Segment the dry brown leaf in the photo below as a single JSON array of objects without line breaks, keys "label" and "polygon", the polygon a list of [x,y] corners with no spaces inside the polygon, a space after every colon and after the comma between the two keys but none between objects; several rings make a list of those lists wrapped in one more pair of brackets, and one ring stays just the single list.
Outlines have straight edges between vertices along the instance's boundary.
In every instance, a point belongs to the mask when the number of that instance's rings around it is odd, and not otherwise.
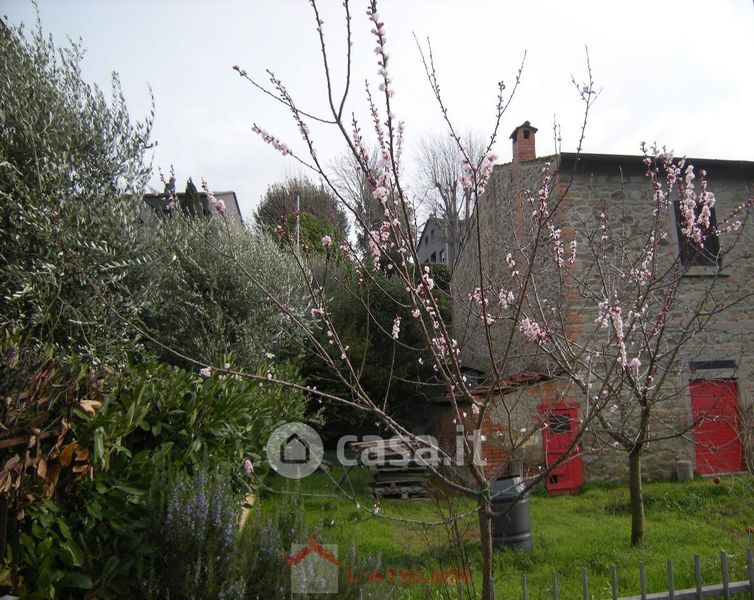
[{"label": "dry brown leaf", "polygon": [[19,455],[16,454],[11,457],[5,464],[3,468],[4,470],[9,471],[13,469],[21,460],[19,456]]},{"label": "dry brown leaf", "polygon": [[76,473],[83,473],[87,471],[89,467],[88,465],[84,464],[80,465],[77,465],[72,468],[73,472]]},{"label": "dry brown leaf", "polygon": [[76,450],[75,455],[76,453],[76,461],[81,462],[85,461],[89,458],[90,452],[88,448],[83,448],[80,450]]},{"label": "dry brown leaf", "polygon": [[37,466],[37,474],[40,478],[44,479],[46,477],[47,471],[47,462],[45,458],[41,458]]},{"label": "dry brown leaf", "polygon": [[74,441],[64,446],[60,454],[60,460],[61,465],[65,466],[69,466],[71,463],[74,450],[78,444]]},{"label": "dry brown leaf", "polygon": [[61,469],[61,466],[57,464],[54,464],[49,467],[47,474],[47,485],[45,489],[44,496],[47,498],[51,498],[54,494],[55,490],[58,480]]},{"label": "dry brown leaf", "polygon": [[92,415],[96,414],[96,409],[102,406],[102,402],[95,400],[81,400],[80,403],[81,408],[86,412]]}]

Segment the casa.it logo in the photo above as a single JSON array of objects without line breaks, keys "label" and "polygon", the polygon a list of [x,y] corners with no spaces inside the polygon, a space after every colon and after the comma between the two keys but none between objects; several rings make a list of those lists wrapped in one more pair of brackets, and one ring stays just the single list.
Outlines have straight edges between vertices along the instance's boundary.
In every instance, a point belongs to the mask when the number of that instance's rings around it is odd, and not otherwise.
[{"label": "casa.it logo", "polygon": [[324,454],[324,450],[321,438],[314,429],[305,424],[298,422],[292,422],[277,427],[272,433],[266,445],[266,452],[269,463],[274,470],[283,477],[294,479],[299,479],[311,474],[319,467]]}]

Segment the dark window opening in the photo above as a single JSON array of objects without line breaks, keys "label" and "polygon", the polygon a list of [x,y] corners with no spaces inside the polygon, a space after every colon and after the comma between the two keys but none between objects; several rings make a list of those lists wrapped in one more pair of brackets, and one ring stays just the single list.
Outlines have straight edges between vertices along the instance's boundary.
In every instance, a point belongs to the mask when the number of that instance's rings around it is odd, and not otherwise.
[{"label": "dark window opening", "polygon": [[717,360],[710,360],[690,361],[689,366],[690,370],[699,370],[722,369],[736,369],[737,367],[735,360],[729,359],[719,359]]},{"label": "dark window opening", "polygon": [[551,433],[566,433],[570,432],[570,419],[568,415],[562,414],[554,414],[550,416],[548,425]]},{"label": "dark window opening", "polygon": [[526,139],[528,140],[530,136],[530,131],[528,130],[524,130],[523,133],[524,139]]},{"label": "dark window opening", "polygon": [[717,224],[716,219],[715,207],[711,207],[710,223],[710,227],[705,233],[705,238],[702,244],[696,242],[685,237],[682,232],[682,223],[683,221],[680,208],[680,204],[677,200],[674,204],[675,211],[676,227],[679,243],[679,253],[682,266],[713,266],[719,263],[720,257],[720,248],[719,239],[714,230]]},{"label": "dark window opening", "polygon": [[435,261],[436,263],[436,254],[437,253],[433,252],[430,257],[430,261],[434,263]]}]

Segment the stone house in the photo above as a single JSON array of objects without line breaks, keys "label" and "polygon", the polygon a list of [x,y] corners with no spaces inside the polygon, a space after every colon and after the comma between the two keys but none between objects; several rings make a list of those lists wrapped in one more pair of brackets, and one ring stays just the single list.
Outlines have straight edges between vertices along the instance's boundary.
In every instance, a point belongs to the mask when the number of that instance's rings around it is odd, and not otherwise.
[{"label": "stone house", "polygon": [[[685,346],[674,364],[679,366],[665,378],[669,399],[655,408],[656,432],[668,431],[644,453],[644,476],[652,480],[688,476],[691,469],[702,474],[743,471],[754,466],[754,309],[754,290],[754,224],[744,221],[736,246],[720,260],[716,237],[711,236],[693,253],[674,226],[674,238],[663,240],[662,251],[685,266],[677,297],[698,297],[715,278],[715,293],[721,298],[737,298],[737,302],[715,317],[712,324]],[[626,456],[588,434],[572,446],[568,443],[576,421],[584,415],[583,399],[531,343],[519,342],[501,368],[500,379],[493,382],[488,343],[499,350],[507,338],[505,326],[490,329],[490,341],[479,318],[475,318],[470,297],[478,286],[480,261],[476,244],[465,244],[460,251],[451,280],[454,332],[468,376],[480,382],[474,393],[491,393],[496,402],[482,424],[483,450],[489,469],[504,474],[515,471],[536,471],[569,451],[570,459],[553,472],[547,487],[553,492],[575,491],[586,480],[621,480],[627,476]],[[648,190],[647,167],[642,156],[564,153],[537,158],[535,147],[536,129],[527,121],[512,132],[513,162],[495,166],[484,195],[478,203],[482,268],[487,281],[503,280],[510,267],[508,250],[521,242],[524,224],[532,209],[523,199],[526,190],[537,190],[544,166],[548,163],[553,197],[561,198],[567,216],[559,223],[564,239],[572,239],[576,220],[586,215],[609,215],[613,223],[637,232],[652,214],[645,209]],[[753,195],[754,162],[689,158],[698,170],[705,169],[710,190],[716,195],[716,215],[725,215]],[[592,331],[597,311],[585,309],[574,296],[558,300],[565,328],[576,340]],[[453,428],[448,398],[437,399],[436,429],[441,439],[451,436]],[[557,275],[544,270],[535,277],[545,292]],[[590,263],[588,253],[581,247],[572,269],[586,269]],[[515,457],[505,448],[516,447]],[[530,425],[540,418],[540,428]]]}]

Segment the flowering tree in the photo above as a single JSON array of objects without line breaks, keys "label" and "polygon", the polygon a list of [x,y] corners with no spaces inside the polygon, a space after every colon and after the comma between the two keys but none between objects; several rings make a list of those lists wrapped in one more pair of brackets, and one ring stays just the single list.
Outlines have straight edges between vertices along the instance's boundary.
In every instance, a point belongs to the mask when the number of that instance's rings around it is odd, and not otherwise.
[{"label": "flowering tree", "polygon": [[[349,260],[361,285],[375,284],[374,271],[380,269],[403,283],[407,296],[395,304],[395,315],[391,323],[377,323],[396,345],[402,344],[402,322],[413,319],[421,330],[422,347],[408,348],[415,352],[417,363],[429,361],[437,380],[449,395],[456,422],[460,424],[464,448],[463,477],[430,464],[430,469],[450,487],[476,499],[482,543],[483,567],[483,598],[494,596],[491,519],[494,515],[492,510],[491,483],[499,473],[486,471],[474,458],[471,431],[479,428],[493,400],[492,396],[480,400],[474,396],[464,374],[458,345],[449,322],[441,317],[438,289],[427,267],[420,267],[416,252],[416,240],[410,228],[405,226],[414,207],[403,183],[401,158],[403,145],[404,125],[394,113],[394,89],[389,72],[390,59],[386,47],[386,31],[377,11],[377,1],[371,1],[367,11],[376,45],[378,91],[367,81],[365,91],[379,162],[373,167],[362,127],[354,113],[346,113],[352,73],[349,54],[342,96],[336,96],[322,22],[316,2],[312,2],[326,78],[330,114],[325,117],[309,114],[300,108],[277,77],[269,71],[271,90],[264,89],[290,110],[301,135],[305,154],[300,154],[272,133],[255,123],[253,130],[281,154],[290,156],[323,179],[350,213],[367,238],[369,253],[362,256],[346,239],[338,247],[330,246],[322,278],[310,278],[311,268],[301,258],[301,268],[310,282],[312,324],[290,317],[308,332],[310,326],[321,327],[327,336],[321,341],[312,333],[307,333],[313,352],[350,393],[339,396],[311,390],[323,400],[339,402],[368,412],[388,431],[400,435],[416,448],[426,444],[386,410],[380,399],[371,397],[362,385],[356,357],[340,335],[332,317],[325,283],[336,260]],[[358,207],[328,174],[318,154],[307,122],[312,120],[337,128],[354,160],[369,185],[372,198],[382,206],[382,221],[377,229],[363,220]],[[428,76],[460,160],[460,183],[473,208],[485,191],[495,160],[492,148],[497,140],[501,120],[515,89],[508,96],[504,84],[499,82],[492,131],[482,150],[476,155],[470,155],[455,130],[442,99],[430,47],[425,62]],[[522,314],[524,293],[513,295],[507,308],[515,313],[514,322],[530,323]],[[490,354],[495,356],[494,378],[499,378],[512,346],[510,342],[502,354],[490,345]],[[351,46],[351,22],[350,3],[344,2],[347,48]],[[261,87],[241,66],[235,66],[240,76]],[[585,88],[584,95],[588,109],[593,94],[590,81]],[[494,321],[483,307],[482,320],[488,328]],[[520,278],[523,286],[533,277],[531,268]],[[464,400],[473,406],[471,419],[461,405]],[[522,334],[517,327],[510,330],[511,342]],[[480,306],[486,307],[487,299],[483,290],[479,296]],[[543,471],[529,483],[533,486],[547,474]],[[287,305],[272,298],[283,312],[289,313]],[[527,334],[534,325],[530,324],[522,333]],[[432,449],[446,456],[441,447]]]},{"label": "flowering tree", "polygon": [[[628,463],[632,513],[631,543],[640,545],[644,534],[644,513],[642,489],[642,458],[650,446],[688,434],[703,415],[687,419],[681,400],[688,394],[690,356],[698,356],[732,337],[725,323],[732,313],[751,306],[752,291],[726,279],[738,273],[748,259],[745,246],[739,244],[752,198],[738,202],[746,191],[726,196],[724,205],[717,205],[725,217],[715,222],[716,197],[708,188],[704,169],[695,174],[694,166],[664,150],[643,148],[644,181],[638,184],[623,182],[621,195],[607,201],[587,185],[584,205],[566,211],[546,226],[558,283],[555,294],[535,289],[526,300],[527,316],[521,330],[573,382],[583,398],[584,420],[597,419],[586,438],[593,452],[610,448],[624,453]],[[566,260],[562,228],[572,230],[571,257]],[[535,208],[533,220],[543,221],[543,211]]]},{"label": "flowering tree", "polygon": [[[730,297],[720,300],[711,293],[722,273],[720,263],[703,290],[679,303],[687,268],[667,241],[674,231],[673,189],[680,199],[681,240],[701,247],[709,236],[722,237],[730,232],[729,245],[733,247],[740,224],[726,217],[715,226],[710,219],[713,197],[703,181],[696,186],[692,168],[659,150],[646,158],[648,195],[636,199],[636,209],[652,216],[629,230],[611,205],[595,209],[601,200],[594,195],[586,211],[568,200],[579,159],[574,160],[570,178],[563,164],[536,165],[516,174],[508,235],[498,235],[495,251],[485,238],[484,215],[479,200],[490,187],[500,123],[520,78],[520,69],[510,94],[500,81],[491,134],[480,153],[470,153],[452,122],[442,98],[430,45],[423,62],[460,167],[459,183],[470,205],[471,227],[464,249],[473,256],[464,326],[473,321],[479,333],[493,383],[529,364],[563,379],[562,395],[581,401],[582,413],[571,450],[587,438],[597,444],[607,437],[628,456],[633,507],[633,544],[642,537],[641,456],[649,443],[684,431],[655,432],[651,425],[655,408],[679,393],[667,383],[690,339],[706,329],[714,316],[734,302]],[[420,326],[423,343],[414,349],[418,362],[429,361],[438,382],[444,387],[465,445],[463,476],[429,466],[449,487],[476,498],[483,554],[483,598],[493,597],[491,482],[501,473],[474,462],[471,431],[479,430],[496,403],[495,384],[484,394],[475,393],[466,378],[460,348],[450,323],[440,317],[436,281],[418,263],[414,233],[405,226],[414,207],[402,180],[403,124],[395,114],[395,90],[390,75],[386,31],[373,0],[367,10],[377,58],[377,90],[367,81],[364,88],[379,161],[371,161],[363,127],[354,112],[348,114],[352,77],[349,53],[342,95],[336,95],[323,25],[316,2],[311,2],[325,73],[330,113],[325,117],[304,112],[271,71],[269,93],[289,109],[301,133],[302,153],[256,124],[254,130],[264,141],[320,176],[350,213],[368,241],[369,253],[363,256],[346,240],[329,248],[322,278],[310,278],[311,322],[296,321],[302,328],[321,327],[326,334],[323,341],[308,333],[316,355],[349,392],[348,396],[312,392],[328,401],[340,402],[372,414],[383,427],[419,446],[423,443],[363,388],[349,345],[344,343],[330,313],[325,281],[335,260],[349,260],[361,285],[374,281],[374,269],[381,269],[402,282],[408,295],[396,303],[393,322],[377,324],[398,345],[402,344],[401,324],[410,317]],[[313,121],[336,128],[383,214],[378,228],[364,221],[358,207],[322,164],[307,122]],[[522,395],[503,401],[509,424],[501,434],[509,456],[523,447],[547,425],[547,418],[534,418]],[[575,84],[585,108],[578,157],[588,114],[597,95],[590,69],[585,84]],[[344,2],[345,32],[350,53],[352,21],[350,3]],[[531,479],[528,488],[542,480],[567,454]],[[489,268],[490,255],[506,257],[501,269]],[[240,76],[261,87],[240,65],[235,67]],[[734,212],[745,214],[749,204],[741,204]],[[312,271],[301,261],[302,272]]]}]

